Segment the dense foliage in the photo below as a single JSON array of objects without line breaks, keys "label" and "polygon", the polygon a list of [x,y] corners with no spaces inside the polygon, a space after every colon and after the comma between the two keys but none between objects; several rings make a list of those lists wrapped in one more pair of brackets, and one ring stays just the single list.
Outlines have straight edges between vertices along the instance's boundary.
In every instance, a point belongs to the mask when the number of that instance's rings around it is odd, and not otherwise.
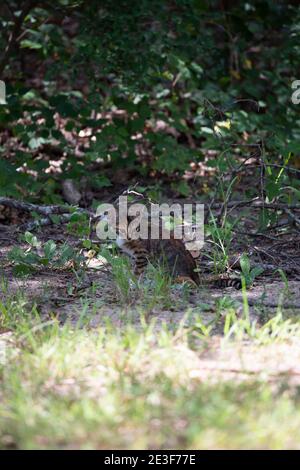
[{"label": "dense foliage", "polygon": [[[169,179],[181,183],[177,186],[179,194],[188,195],[191,187],[181,177],[187,169],[202,162],[216,170],[217,174],[235,176],[247,158],[257,167],[256,181],[261,180],[260,195],[271,201],[279,197],[285,202],[299,196],[298,167],[300,148],[300,132],[299,105],[293,104],[291,85],[300,69],[300,14],[296,2],[262,0],[245,2],[190,0],[112,0],[108,1],[62,0],[56,2],[14,1],[10,0],[1,4],[0,69],[0,75],[7,88],[7,105],[0,106],[0,195],[37,198],[46,202],[59,200],[60,180],[66,177],[80,181],[84,175],[93,188],[109,187],[112,170],[124,168],[135,178]],[[257,193],[249,187],[247,191],[250,197]]]}]

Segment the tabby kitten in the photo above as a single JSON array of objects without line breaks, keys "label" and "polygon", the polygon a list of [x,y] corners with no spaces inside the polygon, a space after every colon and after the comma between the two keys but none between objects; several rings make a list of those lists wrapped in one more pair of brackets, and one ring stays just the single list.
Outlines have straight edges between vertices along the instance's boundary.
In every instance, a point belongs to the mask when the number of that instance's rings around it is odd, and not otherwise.
[{"label": "tabby kitten", "polygon": [[131,257],[134,263],[134,274],[138,276],[142,275],[149,262],[154,263],[158,261],[177,282],[188,282],[198,286],[202,284],[213,285],[220,288],[233,287],[237,289],[241,289],[241,280],[237,278],[232,278],[216,276],[210,276],[206,278],[201,278],[198,271],[197,261],[186,248],[183,241],[172,238],[168,240],[125,240],[117,237],[117,244],[122,251]]},{"label": "tabby kitten", "polygon": [[196,261],[185,247],[183,241],[172,238],[168,240],[125,240],[117,237],[117,244],[121,250],[127,254],[133,259],[134,265],[134,274],[139,276],[142,275],[149,261],[154,263],[157,261],[161,264],[172,277],[179,281],[188,281],[196,284],[200,284],[200,280],[198,272],[196,271],[197,267]]},{"label": "tabby kitten", "polygon": [[[142,276],[149,262],[155,263],[158,262],[165,268],[166,272],[174,278],[178,282],[188,282],[195,285],[206,284],[212,284],[219,287],[231,287],[240,288],[241,284],[240,280],[214,276],[207,279],[200,278],[196,259],[191,254],[187,249],[183,240],[179,239],[175,239],[171,232],[170,239],[151,239],[149,236],[148,239],[134,239],[126,238],[127,230],[123,227],[117,224],[117,235],[116,242],[118,247],[133,260],[134,268],[134,274],[138,276]],[[101,218],[109,223],[107,217]],[[130,223],[130,216],[126,222]]]}]

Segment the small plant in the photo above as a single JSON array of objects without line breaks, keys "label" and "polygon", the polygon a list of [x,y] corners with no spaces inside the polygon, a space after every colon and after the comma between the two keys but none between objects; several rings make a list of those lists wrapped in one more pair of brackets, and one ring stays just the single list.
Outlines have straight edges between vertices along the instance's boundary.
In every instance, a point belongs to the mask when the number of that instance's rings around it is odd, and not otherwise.
[{"label": "small plant", "polygon": [[206,339],[210,337],[215,324],[215,320],[206,324],[204,322],[200,315],[196,318],[196,319],[191,330],[194,336],[199,339],[204,340],[208,340]]},{"label": "small plant", "polygon": [[149,263],[149,264],[145,273],[145,277],[144,282],[140,284],[140,291],[143,304],[146,310],[150,311],[156,306],[162,306],[166,308],[170,308],[172,304],[171,295],[172,284],[172,280],[170,276],[166,273],[164,268],[162,265],[156,264],[155,266]]},{"label": "small plant", "polygon": [[132,295],[133,288],[137,286],[137,281],[133,273],[131,268],[129,259],[125,257],[121,256],[116,256],[115,250],[113,246],[112,251],[107,248],[103,249],[100,254],[102,256],[107,260],[110,265],[112,269],[112,273],[114,282],[116,286],[122,301],[127,302],[131,302],[133,297],[134,298],[136,297]]},{"label": "small plant", "polygon": [[26,232],[24,235],[24,240],[29,246],[25,249],[18,247],[14,247],[9,253],[9,259],[14,265],[14,275],[25,275],[37,270],[39,268],[43,267],[62,268],[68,263],[76,264],[79,265],[82,260],[80,256],[75,251],[73,247],[65,243],[61,246],[58,246],[53,240],[49,240],[43,245],[31,232]]},{"label": "small plant", "polygon": [[89,237],[90,233],[90,226],[87,214],[81,213],[77,211],[78,212],[75,211],[71,216],[70,220],[66,227],[68,232],[69,233],[75,236],[80,237]]},{"label": "small plant", "polygon": [[223,227],[218,227],[215,218],[213,214],[209,225],[206,229],[206,236],[210,236],[211,239],[210,242],[212,246],[212,252],[211,259],[213,260],[215,273],[223,273],[228,267],[228,261],[229,257],[228,252],[229,247],[232,240],[232,230],[233,226],[227,221]]},{"label": "small plant", "polygon": [[215,317],[214,323],[216,323],[222,318],[226,318],[227,315],[235,315],[235,314],[237,307],[236,301],[227,296],[223,296],[215,301],[216,319]]},{"label": "small plant", "polygon": [[240,259],[240,264],[242,272],[242,277],[244,278],[246,287],[251,287],[256,277],[260,275],[265,270],[261,267],[257,266],[251,269],[250,261],[247,255],[243,254]]},{"label": "small plant", "polygon": [[113,279],[119,293],[122,301],[128,303],[133,303],[140,300],[147,311],[152,310],[155,306],[163,304],[166,308],[171,306],[171,299],[170,297],[172,285],[172,281],[171,277],[167,275],[163,266],[158,264],[154,266],[149,263],[144,273],[140,279],[134,275],[130,261],[127,257],[116,255],[114,248],[112,251],[106,249],[102,250],[101,255],[111,264]]},{"label": "small plant", "polygon": [[11,295],[7,292],[5,292],[5,296],[0,300],[0,333],[8,329],[13,329],[19,332],[23,332],[30,329],[34,321],[38,319],[39,315],[34,304],[33,307],[20,289],[15,294]]}]

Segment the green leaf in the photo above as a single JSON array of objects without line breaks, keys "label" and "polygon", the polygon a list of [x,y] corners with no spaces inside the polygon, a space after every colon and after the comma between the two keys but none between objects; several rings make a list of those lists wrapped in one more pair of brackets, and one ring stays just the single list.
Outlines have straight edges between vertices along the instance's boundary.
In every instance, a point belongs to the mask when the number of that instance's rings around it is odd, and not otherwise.
[{"label": "green leaf", "polygon": [[250,262],[248,256],[245,254],[243,254],[240,259],[240,264],[242,271],[245,276],[249,276],[250,270]]},{"label": "green leaf", "polygon": [[82,243],[83,247],[87,249],[91,249],[92,245],[92,244],[91,240],[86,239],[82,241]]},{"label": "green leaf", "polygon": [[45,243],[44,248],[44,253],[46,258],[50,260],[52,259],[56,251],[57,247],[57,246],[53,240],[49,240]]},{"label": "green leaf", "polygon": [[35,236],[31,233],[27,231],[24,235],[24,238],[27,243],[33,247],[37,247],[40,246],[40,242],[38,242],[38,240],[36,236]]},{"label": "green leaf", "polygon": [[13,267],[13,274],[16,276],[24,276],[29,274],[35,271],[35,270],[32,266],[24,264],[19,264]]},{"label": "green leaf", "polygon": [[33,137],[35,138],[31,138],[28,143],[29,148],[33,149],[37,149],[38,148],[42,145],[48,141],[44,138],[42,137]]},{"label": "green leaf", "polygon": [[93,179],[93,185],[97,188],[110,187],[112,184],[108,177],[104,175],[101,175]]},{"label": "green leaf", "polygon": [[36,50],[40,49],[44,46],[42,44],[35,41],[30,40],[26,39],[23,39],[20,44],[21,48],[26,48]]},{"label": "green leaf", "polygon": [[253,268],[250,273],[252,279],[254,279],[265,271],[264,270],[262,267],[257,266]]},{"label": "green leaf", "polygon": [[269,181],[266,185],[266,194],[268,198],[270,201],[274,199],[279,194],[280,190],[280,186],[273,181]]},{"label": "green leaf", "polygon": [[54,225],[56,225],[60,223],[61,217],[57,214],[52,214],[51,213],[50,218]]},{"label": "green leaf", "polygon": [[182,180],[178,183],[173,183],[172,185],[172,189],[181,195],[187,197],[190,193],[190,188],[188,184],[185,180]]}]

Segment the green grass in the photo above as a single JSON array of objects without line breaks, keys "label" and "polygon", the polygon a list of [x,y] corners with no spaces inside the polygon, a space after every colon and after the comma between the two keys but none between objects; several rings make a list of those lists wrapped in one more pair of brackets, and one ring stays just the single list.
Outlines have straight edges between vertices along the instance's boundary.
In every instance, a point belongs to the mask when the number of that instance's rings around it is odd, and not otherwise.
[{"label": "green grass", "polygon": [[[300,448],[300,400],[297,387],[289,387],[284,376],[276,384],[263,376],[250,374],[243,380],[229,378],[216,379],[214,372],[207,378],[201,361],[213,340],[198,319],[189,329],[182,325],[173,333],[166,326],[157,331],[154,321],[147,323],[142,315],[139,329],[129,324],[121,330],[108,323],[105,327],[93,330],[66,325],[62,326],[54,319],[42,323],[35,308],[30,310],[23,296],[2,301],[1,313],[7,316],[4,330],[12,330],[0,336],[0,445],[1,449],[72,448],[110,449],[165,448],[183,449],[196,448],[263,448]],[[224,346],[241,348],[244,339],[263,344],[299,337],[300,324],[283,321],[280,313],[263,327],[251,326],[247,318],[237,318],[232,305],[225,303],[219,313],[225,334]]]},{"label": "green grass", "polygon": [[[120,303],[124,305],[142,305],[144,313],[151,312],[154,307],[158,307],[167,309],[174,306],[174,296],[172,296],[172,289],[174,285],[174,281],[170,275],[168,275],[162,264],[153,265],[149,263],[143,275],[139,278],[134,275],[132,267],[129,258],[125,256],[121,256],[111,253],[107,250],[103,250],[102,254],[108,261],[110,265],[114,284],[117,292]],[[180,299],[179,303],[186,300],[188,293],[188,284],[177,286],[181,291]]]}]

